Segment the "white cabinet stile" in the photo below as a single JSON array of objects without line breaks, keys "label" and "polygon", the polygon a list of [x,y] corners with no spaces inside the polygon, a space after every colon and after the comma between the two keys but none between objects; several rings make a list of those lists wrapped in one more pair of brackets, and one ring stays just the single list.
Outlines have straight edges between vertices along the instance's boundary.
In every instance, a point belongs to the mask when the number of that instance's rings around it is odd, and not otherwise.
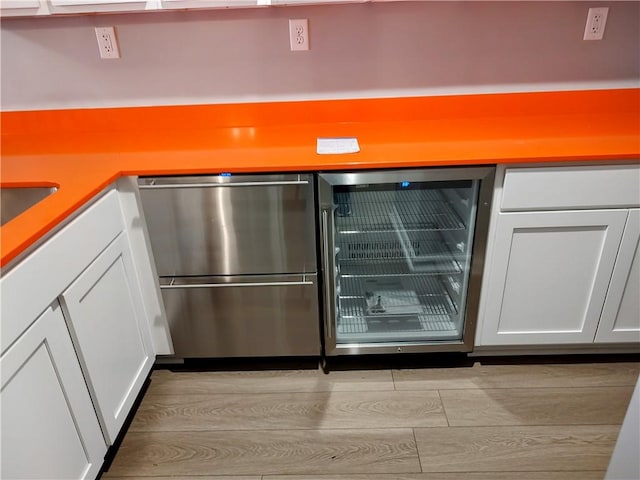
[{"label": "white cabinet stile", "polygon": [[90,399],[60,307],[56,301],[53,307],[49,307],[7,351],[0,359],[0,366],[2,377],[2,427],[1,431],[2,443],[0,477],[8,479],[28,478],[85,479],[94,479],[101,467],[107,448]]},{"label": "white cabinet stile", "polygon": [[117,186],[125,229],[127,232],[138,283],[142,294],[143,305],[152,340],[153,350],[156,355],[169,355],[174,353],[172,341],[167,322],[167,318],[160,289],[157,280],[158,276],[151,251],[151,244],[147,228],[138,188],[137,177],[123,177],[117,181]]}]

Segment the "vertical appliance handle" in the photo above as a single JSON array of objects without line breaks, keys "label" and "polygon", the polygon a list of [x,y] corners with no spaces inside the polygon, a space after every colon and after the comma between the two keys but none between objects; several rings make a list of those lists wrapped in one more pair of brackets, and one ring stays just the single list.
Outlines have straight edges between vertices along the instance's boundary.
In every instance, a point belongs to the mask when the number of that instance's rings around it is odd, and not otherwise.
[{"label": "vertical appliance handle", "polygon": [[322,237],[323,247],[323,272],[324,288],[323,288],[325,308],[324,315],[324,325],[327,338],[332,338],[332,324],[335,316],[334,313],[333,298],[331,293],[333,290],[333,281],[331,274],[333,273],[330,258],[330,253],[332,249],[329,238],[330,225],[328,217],[330,210],[323,207],[321,218]]}]

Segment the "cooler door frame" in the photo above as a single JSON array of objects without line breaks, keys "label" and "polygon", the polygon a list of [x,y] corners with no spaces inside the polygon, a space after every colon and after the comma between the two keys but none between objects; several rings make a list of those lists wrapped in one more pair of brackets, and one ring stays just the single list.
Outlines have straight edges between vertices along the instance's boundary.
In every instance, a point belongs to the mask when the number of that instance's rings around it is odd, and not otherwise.
[{"label": "cooler door frame", "polygon": [[[317,174],[318,208],[320,227],[320,247],[321,259],[320,266],[322,285],[323,353],[327,356],[370,354],[407,353],[446,351],[451,352],[469,352],[473,350],[480,295],[480,291],[487,239],[495,173],[495,166],[482,166],[478,167],[463,167],[375,171],[325,172]],[[364,184],[391,184],[405,182],[424,182],[455,181],[459,180],[479,180],[479,186],[472,254],[462,339],[458,341],[446,341],[435,343],[424,342],[366,343],[338,344],[336,340],[337,316],[334,255],[328,252],[335,252],[333,202],[333,186],[352,186]]]}]

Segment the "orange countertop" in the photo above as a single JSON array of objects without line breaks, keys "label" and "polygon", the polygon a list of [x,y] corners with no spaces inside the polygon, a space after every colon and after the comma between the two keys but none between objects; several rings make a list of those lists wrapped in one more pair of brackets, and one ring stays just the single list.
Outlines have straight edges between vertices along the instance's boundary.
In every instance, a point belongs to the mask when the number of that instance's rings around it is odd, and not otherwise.
[{"label": "orange countertop", "polygon": [[[338,100],[220,105],[11,112],[1,112],[2,150],[0,177],[1,185],[58,185],[58,191],[0,228],[0,266],[7,264],[113,181],[124,175],[155,175],[242,172],[344,170],[370,168],[395,168],[531,162],[640,159],[640,89],[608,90],[474,95],[381,99]],[[357,136],[361,152],[350,155],[317,155],[316,137],[344,137]]]}]

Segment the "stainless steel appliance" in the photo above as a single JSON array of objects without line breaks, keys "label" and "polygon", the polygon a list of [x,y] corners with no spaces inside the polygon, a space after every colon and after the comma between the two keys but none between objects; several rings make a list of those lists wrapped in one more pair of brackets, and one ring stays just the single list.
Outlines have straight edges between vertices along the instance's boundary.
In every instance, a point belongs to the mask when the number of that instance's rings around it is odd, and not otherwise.
[{"label": "stainless steel appliance", "polygon": [[222,175],[139,178],[142,202],[177,357],[319,356],[320,346],[313,177],[309,175],[287,174],[265,175]]},{"label": "stainless steel appliance", "polygon": [[372,353],[447,351],[472,351],[494,173],[492,166],[436,169],[337,173],[321,173],[318,177],[324,305],[324,347],[326,356]]}]

